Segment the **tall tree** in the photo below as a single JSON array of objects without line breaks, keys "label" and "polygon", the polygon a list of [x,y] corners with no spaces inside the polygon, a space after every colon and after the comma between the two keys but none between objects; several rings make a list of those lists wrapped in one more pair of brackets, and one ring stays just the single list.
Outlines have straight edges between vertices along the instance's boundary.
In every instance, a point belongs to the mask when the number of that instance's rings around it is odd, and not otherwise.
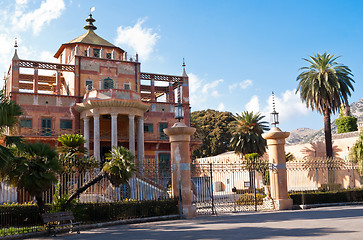
[{"label": "tall tree", "polygon": [[266,149],[266,140],[262,136],[262,132],[269,130],[268,123],[261,120],[265,117],[259,113],[255,113],[246,111],[241,113],[241,115],[237,114],[233,116],[234,120],[230,125],[231,130],[233,135],[232,136],[230,143],[232,147],[237,154],[244,155],[252,153],[256,153],[261,156],[265,153]]},{"label": "tall tree", "polygon": [[214,156],[225,152],[231,149],[229,145],[229,142],[232,135],[231,135],[229,127],[229,123],[235,120],[230,112],[221,112],[209,109],[207,110],[195,111],[191,113],[191,126],[196,128],[195,136],[202,141],[202,145],[197,149],[192,152],[192,158],[203,157]]},{"label": "tall tree", "polygon": [[348,102],[348,97],[354,89],[352,83],[354,83],[353,76],[350,69],[346,66],[336,62],[337,57],[336,57],[325,52],[324,54],[317,54],[308,58],[310,59],[303,59],[310,65],[299,69],[303,71],[296,77],[299,82],[296,93],[300,91],[300,97],[303,102],[305,102],[307,107],[313,110],[315,109],[324,116],[324,128],[326,148],[326,156],[331,158],[333,155],[331,128],[331,120],[330,118],[331,114],[338,110],[342,103],[344,104]]}]

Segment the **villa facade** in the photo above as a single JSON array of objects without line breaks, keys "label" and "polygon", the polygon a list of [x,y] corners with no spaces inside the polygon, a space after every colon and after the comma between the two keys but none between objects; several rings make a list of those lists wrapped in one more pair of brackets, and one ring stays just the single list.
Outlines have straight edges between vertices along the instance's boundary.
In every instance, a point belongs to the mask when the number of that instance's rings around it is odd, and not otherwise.
[{"label": "villa facade", "polygon": [[86,138],[85,146],[98,161],[102,161],[104,154],[110,150],[112,146],[124,146],[136,155],[137,160],[140,164],[147,158],[156,160],[155,164],[160,168],[164,165],[170,165],[170,144],[168,138],[162,130],[175,124],[175,106],[180,103],[184,111],[184,124],[190,126],[188,77],[183,63],[183,76],[176,76],[141,72],[141,65],[137,55],[131,56],[125,51],[102,38],[95,33],[96,28],[91,13],[86,20],[85,33],[69,42],[62,44],[54,56],[59,63],[53,63],[29,60],[19,58],[16,45],[10,68],[5,79],[4,89],[7,96],[16,101],[23,109],[19,128],[17,133],[29,141],[43,141],[57,147],[57,139],[60,135],[68,133],[80,133]]}]

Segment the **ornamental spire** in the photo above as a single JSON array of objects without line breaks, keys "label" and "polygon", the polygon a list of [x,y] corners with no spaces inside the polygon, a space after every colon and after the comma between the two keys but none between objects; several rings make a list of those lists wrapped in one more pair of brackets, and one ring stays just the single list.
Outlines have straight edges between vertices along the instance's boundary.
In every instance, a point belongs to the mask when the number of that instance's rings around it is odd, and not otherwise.
[{"label": "ornamental spire", "polygon": [[88,22],[84,27],[84,29],[88,30],[92,30],[92,31],[97,29],[97,27],[93,25],[93,22],[97,21],[96,20],[92,18],[92,14],[90,12],[89,17],[84,21]]}]

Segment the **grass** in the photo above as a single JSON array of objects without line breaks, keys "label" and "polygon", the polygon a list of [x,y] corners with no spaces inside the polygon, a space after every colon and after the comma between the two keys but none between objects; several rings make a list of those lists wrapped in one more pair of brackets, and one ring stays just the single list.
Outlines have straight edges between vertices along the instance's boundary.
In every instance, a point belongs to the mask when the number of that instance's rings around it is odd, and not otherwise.
[{"label": "grass", "polygon": [[46,229],[46,227],[42,225],[43,226],[37,225],[39,226],[23,227],[17,227],[1,228],[0,231],[0,236],[4,236],[15,235],[27,233],[36,232],[45,231]]}]

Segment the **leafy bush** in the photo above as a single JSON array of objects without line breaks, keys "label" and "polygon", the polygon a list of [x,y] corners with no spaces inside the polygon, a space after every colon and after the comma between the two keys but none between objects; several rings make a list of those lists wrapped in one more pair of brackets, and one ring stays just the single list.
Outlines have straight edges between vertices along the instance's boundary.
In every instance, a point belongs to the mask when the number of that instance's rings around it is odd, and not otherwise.
[{"label": "leafy bush", "polygon": [[[237,189],[236,192],[236,194],[242,194],[249,193],[254,194],[254,189]],[[264,188],[257,188],[256,191],[258,194],[262,194],[262,195],[266,194],[264,192]]]},{"label": "leafy bush", "polygon": [[363,201],[363,189],[349,189],[351,190],[347,190],[324,192],[306,192],[292,193],[288,196],[293,200],[293,205],[310,204],[332,203],[349,202],[356,202]]},{"label": "leafy bush", "polygon": [[350,116],[344,116],[335,120],[335,122],[338,127],[338,134],[343,133],[355,131],[359,130],[358,129],[357,122],[357,118]]},{"label": "leafy bush", "polygon": [[[242,205],[254,205],[255,203],[255,198],[254,193],[245,193],[238,198],[237,203],[237,204]],[[263,195],[261,194],[256,194],[257,205],[262,205],[263,203]]]}]

